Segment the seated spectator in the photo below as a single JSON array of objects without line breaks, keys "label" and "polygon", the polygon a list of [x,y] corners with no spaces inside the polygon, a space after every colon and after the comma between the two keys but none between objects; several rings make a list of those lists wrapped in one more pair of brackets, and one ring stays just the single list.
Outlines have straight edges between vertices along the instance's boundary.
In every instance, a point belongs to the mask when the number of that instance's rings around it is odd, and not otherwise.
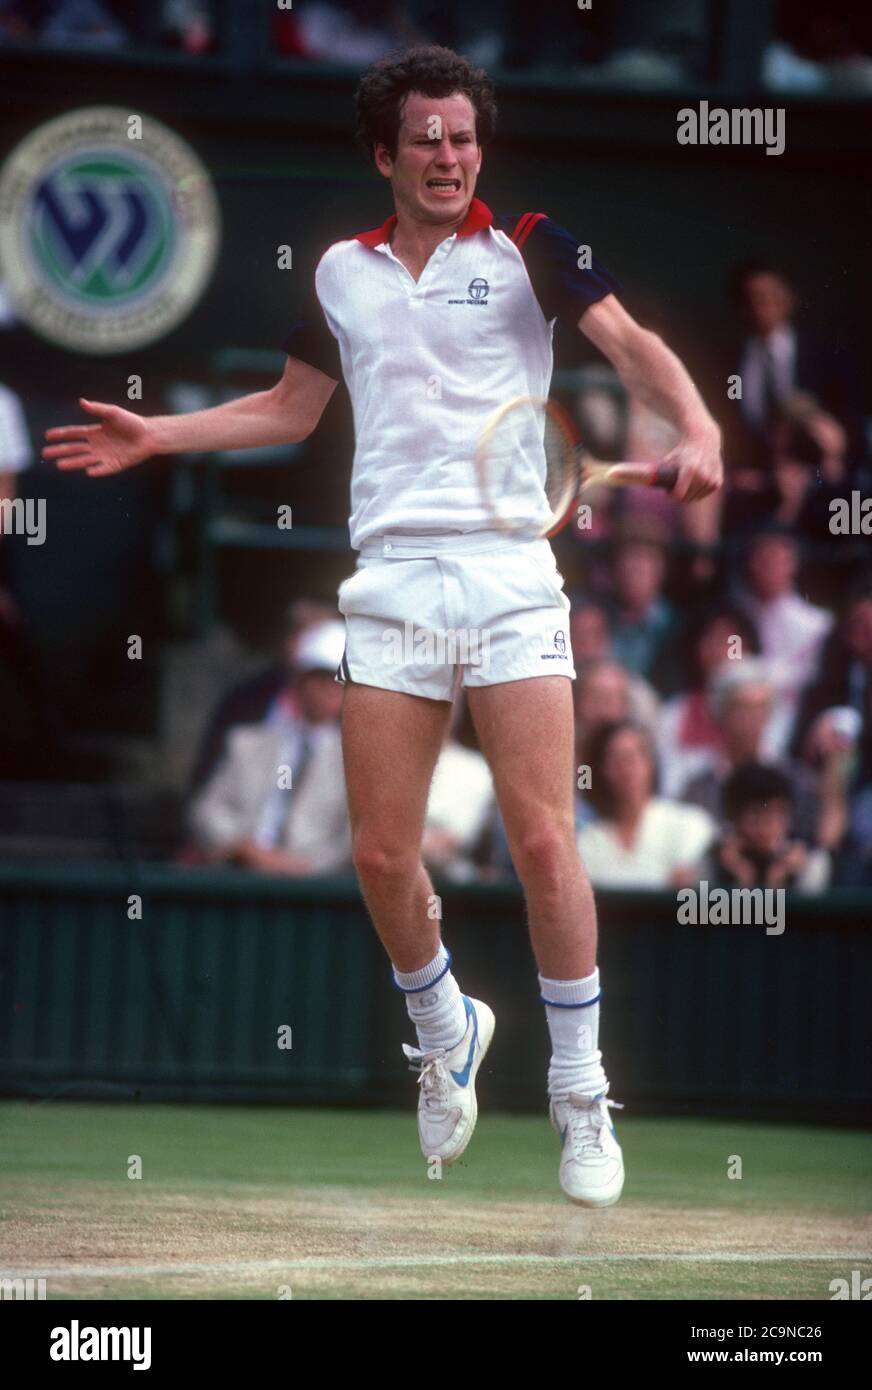
[{"label": "seated spectator", "polygon": [[79,42],[93,48],[120,48],[127,44],[129,37],[126,29],[117,14],[113,14],[113,6],[98,0],[57,0],[49,8],[41,25],[40,36],[43,41],[61,45]]},{"label": "seated spectator", "polygon": [[[832,752],[832,740],[827,737],[826,728],[832,721],[821,722],[821,716],[836,710],[853,710],[858,720],[855,784],[872,783],[872,574],[856,583],[850,591],[839,621],[827,640],[822,652],[816,678],[809,684],[801,703],[793,745],[794,754],[812,763]],[[822,737],[828,746],[820,747]]]},{"label": "seated spectator", "polygon": [[[570,616],[570,644],[579,678],[588,668],[601,661],[617,665],[609,630],[608,614],[604,603],[585,595],[573,595]],[[659,699],[649,682],[620,666],[627,685],[629,702],[627,710],[619,717],[628,717],[651,728],[655,726],[659,710]]]},{"label": "seated spectator", "polygon": [[791,889],[809,893],[821,892],[827,885],[830,874],[830,858],[826,850],[810,848],[800,841],[788,838],[792,815],[792,788],[789,778],[778,769],[758,763],[745,763],[732,772],[724,788],[724,808],[729,828],[712,850],[702,870],[702,877],[721,887]]},{"label": "seated spectator", "polygon": [[811,396],[796,394],[783,404],[777,415],[773,429],[772,459],[774,492],[770,514],[772,521],[806,539],[826,542],[830,540],[831,502],[844,494],[847,486],[847,433],[833,417],[823,412]]},{"label": "seated spectator", "polygon": [[161,19],[162,38],[164,45],[178,48],[187,53],[195,56],[211,51],[216,45],[216,29],[213,0],[163,0]]},{"label": "seated spectator", "polygon": [[765,50],[762,75],[766,86],[782,90],[835,94],[856,98],[869,95],[872,90],[872,46],[868,7],[854,4],[852,0],[840,0],[823,7],[814,0],[781,0],[775,10],[775,22],[772,40]]},{"label": "seated spectator", "polygon": [[657,738],[663,795],[678,798],[690,779],[707,770],[714,756],[723,750],[723,735],[712,706],[712,681],[730,657],[758,654],[759,650],[757,633],[747,616],[735,607],[720,603],[700,609],[689,619],[684,632],[686,690],[663,704],[657,724]]},{"label": "seated spectator", "polygon": [[730,371],[741,379],[742,389],[725,421],[725,443],[730,459],[751,461],[769,455],[773,440],[773,429],[785,407],[798,392],[813,397],[820,411],[836,420],[846,433],[849,472],[865,457],[864,415],[856,359],[843,343],[830,342],[794,319],[798,297],[787,276],[777,266],[762,262],[747,262],[733,273],[732,290],[747,331]]},{"label": "seated spectator", "polygon": [[745,566],[745,583],[737,591],[737,599],[753,621],[760,638],[760,647],[775,691],[778,728],[772,735],[774,748],[784,754],[790,742],[801,695],[816,670],[822,647],[833,625],[831,613],[808,602],[796,591],[800,555],[798,541],[780,529],[770,529],[759,534],[750,541]]},{"label": "seated spectator", "polygon": [[837,878],[839,886],[872,888],[872,782],[855,792],[850,801],[848,832],[839,863]]},{"label": "seated spectator", "polygon": [[[637,723],[653,735],[657,726],[656,699],[653,712],[648,713],[650,706],[638,703],[634,698],[634,681],[618,662],[606,659],[589,661],[580,667],[575,685],[575,718],[577,785],[576,800],[576,829],[596,818],[596,812],[587,789],[577,782],[590,762],[590,751],[600,729],[609,724],[621,722]],[[639,682],[646,689],[645,682]]]},{"label": "seated spectator", "polygon": [[[805,762],[817,770],[821,786],[838,811],[845,833],[843,841],[831,840],[834,848],[841,844],[836,873],[839,883],[855,882],[857,862],[866,860],[870,846],[863,836],[868,814],[864,810],[863,777],[861,754],[864,722],[860,712],[849,706],[828,709],[819,714],[809,730],[804,742]],[[872,691],[870,691],[867,724],[872,710]]]},{"label": "seated spectator", "polygon": [[[310,626],[297,645],[294,693],[299,708],[277,710],[274,718],[232,727],[227,737],[225,753],[190,805],[190,825],[209,862],[230,862],[258,872],[298,876],[330,872],[351,867],[351,835],[348,817],[339,721],[343,688],[334,678],[345,647],[345,626],[341,621]],[[290,787],[279,781],[280,769],[291,768]]]},{"label": "seated spectator", "polygon": [[609,604],[610,629],[614,653],[618,660],[632,672],[651,681],[661,693],[670,693],[664,687],[666,678],[655,679],[659,659],[675,635],[676,617],[663,592],[666,570],[666,554],[662,532],[657,525],[643,525],[641,521],[616,533],[612,562],[613,594]]},{"label": "seated spectator", "polygon": [[481,752],[464,746],[455,736],[464,713],[465,697],[458,677],[451,718],[430,786],[422,845],[422,859],[429,870],[456,881],[470,881],[480,876],[475,855],[489,819],[496,809],[492,776],[487,762]]},{"label": "seated spectator", "polygon": [[724,818],[724,788],[732,771],[746,762],[760,762],[777,768],[787,777],[791,790],[792,818],[791,837],[833,851],[844,836],[847,814],[843,788],[836,776],[830,775],[833,766],[816,771],[802,763],[777,757],[766,737],[772,726],[774,691],[765,663],[759,658],[746,658],[739,662],[727,663],[716,676],[713,689],[713,707],[721,729],[723,749],[711,757],[709,768],[690,780],[682,794],[683,801],[703,808],[718,822]]},{"label": "seated spectator", "polygon": [[[575,832],[598,817],[589,792],[590,752],[599,730],[608,725],[629,722],[641,725],[652,735],[657,723],[656,697],[636,701],[637,684],[647,696],[649,689],[645,683],[634,680],[618,662],[604,656],[580,661],[576,655],[577,677],[573,691],[575,726],[575,766],[567,771],[575,789]],[[487,868],[489,877],[517,879],[501,815],[495,804],[490,820]],[[605,614],[597,604],[584,605],[584,614],[592,616],[591,633]],[[591,644],[590,650],[608,649],[607,631],[602,649],[598,640]]]},{"label": "seated spectator", "polygon": [[367,66],[397,48],[429,43],[429,36],[416,26],[405,5],[397,0],[328,0],[312,0],[300,8],[295,32],[304,56],[313,60],[357,67]]},{"label": "seated spectator", "polygon": [[[815,489],[810,488],[814,454],[809,432],[824,456],[832,454],[835,443],[833,424],[839,431],[840,468],[849,480],[866,458],[864,413],[856,358],[844,342],[832,343],[794,319],[798,297],[786,274],[771,263],[748,261],[732,273],[732,293],[747,330],[744,339],[722,365],[721,373],[741,385],[741,391],[732,393],[720,414],[727,479],[724,513],[724,532],[741,532],[777,518],[786,524],[808,504],[819,513],[817,491],[830,485],[823,471]],[[786,438],[785,425],[794,437]]]},{"label": "seated spectator", "polygon": [[275,662],[263,670],[235,685],[219,701],[210,718],[196,755],[190,778],[189,790],[191,794],[197,791],[211,774],[222,754],[228,733],[235,725],[255,723],[299,711],[299,702],[294,682],[296,648],[304,633],[314,625],[337,620],[336,605],[321,599],[297,599],[289,605],[286,615],[283,635]]},{"label": "seated spectator", "polygon": [[647,731],[626,721],[605,726],[597,734],[590,753],[591,798],[601,818],[583,827],[577,836],[579,851],[593,884],[603,886],[631,886],[655,889],[686,885],[698,880],[698,866],[718,830],[707,812],[655,796],[655,759],[652,740]]}]

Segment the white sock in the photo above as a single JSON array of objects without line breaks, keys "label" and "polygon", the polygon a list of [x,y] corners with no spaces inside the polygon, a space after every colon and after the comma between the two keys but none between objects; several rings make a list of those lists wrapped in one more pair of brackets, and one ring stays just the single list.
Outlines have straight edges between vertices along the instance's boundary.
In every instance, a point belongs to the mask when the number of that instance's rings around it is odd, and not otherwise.
[{"label": "white sock", "polygon": [[551,1099],[566,1100],[570,1092],[597,1096],[607,1090],[607,1079],[601,1063],[602,1054],[598,1048],[599,1006],[599,972],[597,968],[585,979],[559,981],[538,977],[552,1044],[552,1055],[548,1075],[548,1094]]},{"label": "white sock", "polygon": [[441,942],[439,950],[431,962],[420,970],[406,973],[393,969],[394,984],[405,994],[408,1013],[416,1027],[419,1047],[425,1053],[441,1048],[449,1050],[459,1042],[467,1029],[467,1018],[462,994],[451,972],[451,955]]}]

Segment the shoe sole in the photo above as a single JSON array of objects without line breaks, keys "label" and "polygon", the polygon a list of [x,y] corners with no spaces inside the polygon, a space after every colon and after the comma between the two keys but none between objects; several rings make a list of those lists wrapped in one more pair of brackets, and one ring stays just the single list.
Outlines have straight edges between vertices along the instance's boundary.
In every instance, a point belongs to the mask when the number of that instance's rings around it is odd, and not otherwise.
[{"label": "shoe sole", "polygon": [[565,1198],[572,1204],[589,1209],[602,1209],[615,1204],[619,1201],[623,1190],[623,1183],[621,1189],[614,1195],[600,1201],[577,1197],[570,1194],[561,1186],[561,1190]]},{"label": "shoe sole", "polygon": [[[469,1084],[472,1096],[472,1106],[469,1125],[466,1134],[459,1147],[448,1157],[440,1157],[441,1164],[445,1167],[451,1166],[463,1155],[471,1139],[477,1123],[478,1108],[475,1084],[478,1070],[487,1053],[495,1031],[495,1017],[490,1009],[484,1020],[477,1013],[479,1030],[478,1034],[479,1044],[477,1055],[473,1060],[470,1072]],[[489,1024],[486,1031],[482,1026],[483,1022]]]}]

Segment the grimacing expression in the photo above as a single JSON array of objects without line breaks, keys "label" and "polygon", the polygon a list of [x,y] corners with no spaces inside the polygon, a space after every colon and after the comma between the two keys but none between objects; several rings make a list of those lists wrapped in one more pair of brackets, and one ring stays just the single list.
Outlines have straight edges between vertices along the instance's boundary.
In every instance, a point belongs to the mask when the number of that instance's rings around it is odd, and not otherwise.
[{"label": "grimacing expression", "polygon": [[385,145],[375,145],[375,163],[382,174],[391,180],[397,210],[417,221],[437,225],[462,220],[474,194],[482,156],[476,135],[475,110],[469,98],[460,93],[441,98],[430,97],[411,91],[403,103],[396,154],[393,159]]}]

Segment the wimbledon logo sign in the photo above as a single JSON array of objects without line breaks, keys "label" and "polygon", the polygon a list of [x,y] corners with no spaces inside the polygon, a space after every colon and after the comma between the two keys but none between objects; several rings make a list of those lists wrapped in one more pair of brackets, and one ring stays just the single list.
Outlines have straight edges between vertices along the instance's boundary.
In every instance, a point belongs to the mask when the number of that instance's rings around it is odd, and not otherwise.
[{"label": "wimbledon logo sign", "polygon": [[109,354],[155,342],[181,322],[200,298],[211,275],[219,246],[220,216],[209,173],[188,145],[166,126],[145,115],[140,120],[119,107],[82,108],[38,127],[13,150],[0,172],[0,266],[17,314],[28,326],[57,345],[84,353]]}]

